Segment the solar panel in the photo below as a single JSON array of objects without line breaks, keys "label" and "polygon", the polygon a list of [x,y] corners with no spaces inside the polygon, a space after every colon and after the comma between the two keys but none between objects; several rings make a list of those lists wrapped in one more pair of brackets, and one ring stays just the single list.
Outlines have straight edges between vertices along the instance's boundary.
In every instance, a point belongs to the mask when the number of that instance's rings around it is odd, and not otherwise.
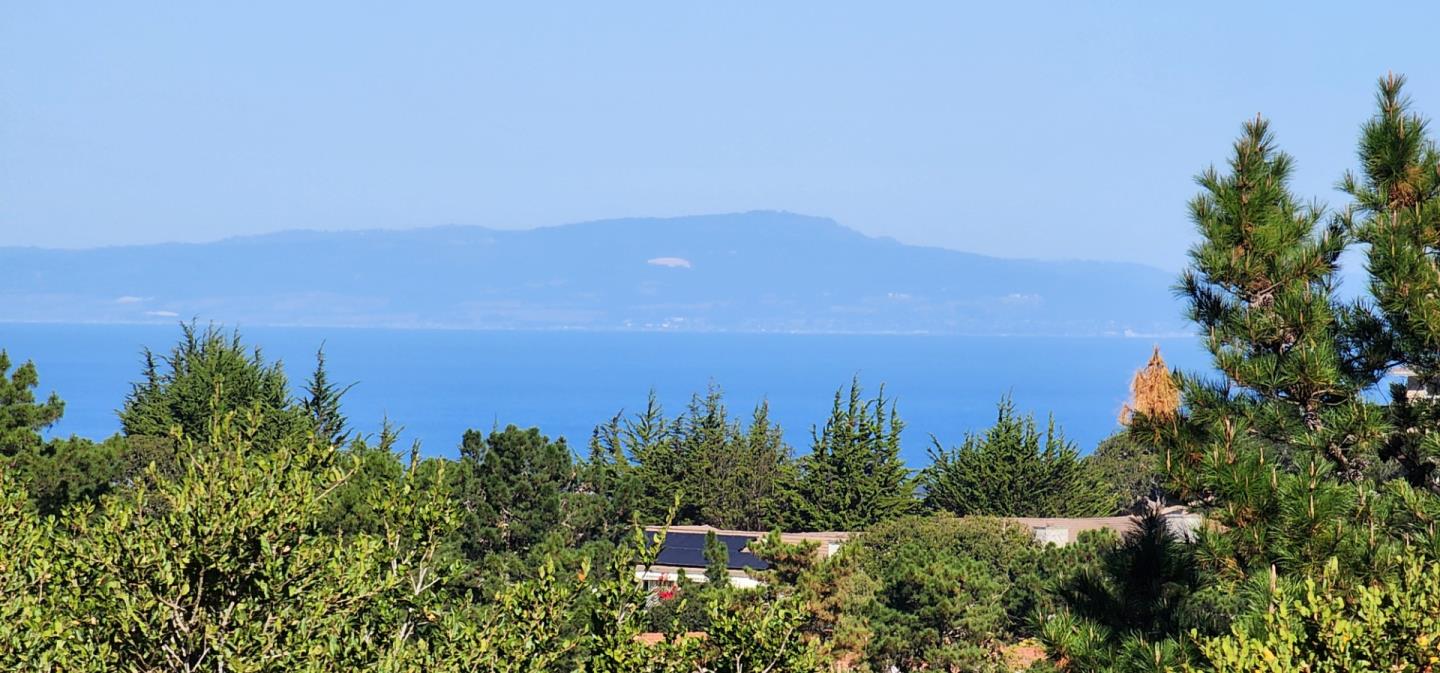
[{"label": "solar panel", "polygon": [[[704,555],[706,535],[702,533],[680,532],[670,532],[666,536],[661,549],[656,559],[656,564],[702,568],[708,565]],[[768,569],[768,563],[744,549],[753,541],[750,537],[734,535],[717,535],[716,538],[725,545],[728,551],[727,569],[737,570],[747,568],[758,570]],[[653,541],[655,533],[647,531],[647,538]]]}]

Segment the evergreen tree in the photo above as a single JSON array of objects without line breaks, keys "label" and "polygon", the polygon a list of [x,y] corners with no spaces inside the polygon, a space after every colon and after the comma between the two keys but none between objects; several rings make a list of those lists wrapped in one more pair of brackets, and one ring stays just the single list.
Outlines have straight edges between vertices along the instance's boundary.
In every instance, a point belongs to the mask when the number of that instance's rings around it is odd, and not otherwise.
[{"label": "evergreen tree", "polygon": [[78,503],[93,502],[116,487],[123,475],[122,462],[128,451],[128,444],[121,436],[117,435],[98,443],[88,439],[74,436],[64,439],[53,439],[34,449],[21,452],[11,459],[17,481],[25,487],[40,514],[59,514],[67,507]]},{"label": "evergreen tree", "polygon": [[194,324],[182,324],[182,338],[166,357],[160,358],[166,370],[162,372],[155,355],[147,349],[145,353],[145,380],[133,386],[119,414],[124,433],[128,436],[169,437],[174,431],[185,437],[207,442],[212,422],[233,412],[255,437],[257,447],[278,445],[284,437],[302,436],[312,428],[305,409],[290,398],[287,379],[280,363],[267,364],[258,348],[248,350],[237,331],[227,335],[213,324],[200,331]]},{"label": "evergreen tree", "polygon": [[1381,413],[1358,395],[1376,382],[1385,365],[1372,351],[1383,346],[1365,338],[1375,321],[1361,304],[1342,305],[1332,296],[1336,263],[1347,237],[1337,221],[1321,227],[1319,206],[1301,206],[1287,188],[1293,161],[1275,148],[1267,124],[1259,119],[1246,125],[1225,176],[1211,169],[1198,178],[1203,190],[1190,207],[1202,239],[1191,252],[1192,263],[1180,286],[1225,382],[1217,383],[1176,375],[1183,402],[1182,411],[1168,418],[1137,417],[1131,431],[1161,447],[1174,493],[1202,507],[1224,532],[1201,531],[1199,560],[1220,581],[1238,584],[1253,576],[1318,568],[1339,553],[1357,572],[1384,566],[1374,558],[1383,542],[1366,534],[1363,478],[1373,463],[1383,428]]},{"label": "evergreen tree", "polygon": [[1214,554],[1206,563],[1230,570],[1236,580],[1276,565],[1288,569],[1313,567],[1343,549],[1357,567],[1368,566],[1375,547],[1353,538],[1361,531],[1334,526],[1356,512],[1363,494],[1343,484],[1362,479],[1384,427],[1380,412],[1360,399],[1359,392],[1375,383],[1384,367],[1370,352],[1377,345],[1359,339],[1374,322],[1362,305],[1340,305],[1332,296],[1336,262],[1346,239],[1337,222],[1321,228],[1319,206],[1301,206],[1286,188],[1293,162],[1276,148],[1265,121],[1247,123],[1226,176],[1210,169],[1198,179],[1204,190],[1190,208],[1202,236],[1180,286],[1226,384],[1217,384],[1177,375],[1184,402],[1183,412],[1167,419],[1142,417],[1131,428],[1146,438],[1159,438],[1176,494],[1204,505],[1228,533],[1201,538]]},{"label": "evergreen tree", "polygon": [[653,389],[649,394],[644,410],[623,422],[616,436],[623,448],[615,453],[627,455],[634,467],[635,477],[640,491],[636,508],[638,514],[644,521],[663,521],[674,504],[677,491],[681,488],[685,466],[678,453],[675,439],[676,423],[665,418],[663,409]]},{"label": "evergreen tree", "polygon": [[1220,390],[1221,400],[1247,417],[1249,431],[1268,440],[1321,453],[1345,480],[1358,479],[1371,462],[1382,419],[1358,397],[1359,392],[1375,384],[1386,368],[1385,353],[1364,338],[1377,320],[1363,305],[1338,303],[1333,294],[1339,259],[1348,237],[1338,220],[1322,225],[1323,207],[1301,203],[1287,188],[1294,161],[1276,148],[1267,122],[1259,118],[1245,125],[1244,134],[1236,143],[1227,175],[1210,168],[1197,179],[1203,192],[1191,202],[1190,211],[1202,239],[1190,252],[1191,264],[1177,289],[1189,302],[1189,316],[1200,328],[1217,367],[1237,390],[1233,397]]},{"label": "evergreen tree", "polygon": [[729,559],[728,547],[720,541],[713,531],[707,531],[703,551],[703,555],[706,562],[705,576],[708,584],[712,587],[729,586],[729,575],[728,571]]},{"label": "evergreen tree", "polygon": [[[1211,168],[1198,179],[1203,191],[1190,205],[1201,236],[1179,288],[1224,380],[1215,382],[1176,373],[1171,380],[1183,402],[1172,414],[1137,409],[1129,425],[1132,436],[1157,448],[1167,473],[1167,489],[1204,512],[1212,525],[1198,529],[1184,568],[1156,565],[1164,545],[1138,543],[1122,548],[1107,574],[1116,613],[1151,616],[1117,626],[1095,616],[1073,621],[1075,612],[1055,614],[1046,631],[1067,633],[1058,655],[1099,670],[1150,670],[1194,659],[1188,636],[1215,637],[1267,605],[1277,585],[1330,571],[1351,586],[1388,581],[1414,552],[1407,541],[1431,538],[1437,505],[1418,496],[1404,481],[1379,484],[1388,470],[1377,462],[1386,432],[1384,413],[1360,395],[1376,383],[1391,361],[1396,337],[1364,303],[1338,303],[1333,294],[1338,259],[1346,244],[1345,217],[1322,224],[1322,208],[1300,204],[1287,188],[1292,160],[1275,148],[1267,124],[1259,119],[1247,124],[1225,175]],[[1200,579],[1175,586],[1156,582],[1194,572]],[[1172,620],[1181,614],[1197,617],[1184,624]],[[1083,613],[1086,605],[1072,601],[1072,610]]]},{"label": "evergreen tree", "polygon": [[1207,614],[1189,600],[1201,582],[1189,545],[1175,538],[1156,509],[1147,510],[1119,543],[1102,544],[1097,565],[1083,567],[1057,589],[1070,611],[1044,622],[1041,636],[1054,657],[1071,660],[1076,670],[1097,671],[1179,670],[1189,653],[1184,636],[1192,629],[1216,630],[1212,625],[1216,615]]},{"label": "evergreen tree", "polygon": [[563,439],[553,442],[536,428],[522,429],[512,425],[487,435],[475,430],[465,431],[460,450],[461,459],[453,491],[462,509],[461,544],[466,556],[477,561],[498,553],[518,554],[530,550],[551,534],[564,534],[563,496],[574,479],[570,453]]},{"label": "evergreen tree", "polygon": [[712,384],[704,395],[694,395],[684,414],[667,421],[652,391],[645,410],[627,420],[618,416],[596,430],[591,462],[602,461],[605,471],[622,477],[636,504],[633,510],[646,521],[664,521],[678,494],[679,504],[673,523],[713,525],[720,528],[762,530],[779,525],[785,503],[786,487],[793,475],[793,461],[780,429],[770,421],[768,403],[758,404],[747,426],[730,417],[720,388]]},{"label": "evergreen tree", "polygon": [[736,471],[736,456],[731,452],[737,430],[731,423],[721,390],[712,383],[704,395],[694,394],[687,409],[674,424],[674,473],[677,478],[672,491],[680,494],[679,506],[675,518],[676,523],[724,525],[735,514],[728,506],[733,502],[727,481]]},{"label": "evergreen tree", "polygon": [[[1426,392],[1440,390],[1440,264],[1440,152],[1427,132],[1428,120],[1412,111],[1409,99],[1403,93],[1404,77],[1390,75],[1380,80],[1376,114],[1363,125],[1359,144],[1360,174],[1346,173],[1341,188],[1354,199],[1354,206],[1345,219],[1360,240],[1367,243],[1370,289],[1384,317],[1384,335],[1393,346],[1395,359],[1407,367]],[[1393,389],[1391,411],[1392,432],[1388,435],[1383,457],[1395,459],[1410,483],[1440,494],[1440,406],[1434,399],[1410,399],[1399,385]]]},{"label": "evergreen tree", "polygon": [[342,387],[330,381],[326,367],[326,361],[323,347],[316,352],[316,366],[305,388],[305,394],[302,403],[313,425],[317,437],[332,446],[343,446],[349,437],[346,418],[341,409],[341,399],[355,384],[350,384]]},{"label": "evergreen tree", "polygon": [[857,378],[850,384],[847,395],[844,387],[836,392],[830,416],[822,428],[813,432],[812,452],[800,460],[797,481],[793,496],[793,526],[802,530],[862,530],[873,524],[911,512],[916,506],[913,481],[900,456],[900,436],[903,425],[892,401],[885,399],[883,388],[874,400],[865,400]]},{"label": "evergreen tree", "polygon": [[682,483],[682,490],[685,495],[680,517],[689,514],[690,521],[728,529],[764,530],[779,524],[780,489],[784,486],[790,472],[790,450],[783,440],[781,429],[770,422],[767,402],[757,405],[748,428],[727,419],[718,389],[713,389],[685,418],[680,433],[686,475]]},{"label": "evergreen tree", "polygon": [[587,536],[602,540],[618,541],[638,519],[645,502],[643,486],[638,469],[630,460],[626,452],[627,419],[618,413],[607,422],[595,428],[590,441],[588,457],[577,466],[578,483],[573,498],[578,517],[584,520],[583,527]]},{"label": "evergreen tree", "polygon": [[1122,430],[1102,440],[1083,461],[1105,484],[1119,506],[1118,510],[1133,510],[1142,502],[1162,498],[1165,475],[1159,464],[1153,447],[1147,446],[1130,433]]},{"label": "evergreen tree", "polygon": [[974,515],[1018,517],[1078,517],[1106,515],[1114,511],[1119,503],[1116,496],[1089,462],[1081,460],[1074,445],[1066,440],[1051,418],[1042,438],[1032,415],[1020,416],[1007,395],[999,404],[996,423],[982,435],[968,435],[962,445],[953,450],[946,450],[936,442],[930,453],[932,464],[921,473],[920,481],[925,491],[924,503],[928,508],[963,516]]},{"label": "evergreen tree", "polygon": [[33,362],[28,361],[11,372],[8,354],[0,349],[0,471],[11,471],[19,484],[24,486],[33,504],[41,514],[56,514],[73,503],[92,500],[112,489],[120,474],[120,456],[125,450],[124,442],[117,437],[98,443],[79,437],[45,440],[40,433],[62,418],[65,404],[53,391],[44,402],[37,402],[33,392],[39,383],[38,372]]},{"label": "evergreen tree", "polygon": [[10,372],[11,362],[5,350],[0,350],[0,456],[11,457],[23,452],[37,450],[42,444],[41,432],[59,420],[64,412],[64,403],[53,391],[45,402],[37,404],[33,390],[39,383],[38,374],[34,363],[28,361]]}]

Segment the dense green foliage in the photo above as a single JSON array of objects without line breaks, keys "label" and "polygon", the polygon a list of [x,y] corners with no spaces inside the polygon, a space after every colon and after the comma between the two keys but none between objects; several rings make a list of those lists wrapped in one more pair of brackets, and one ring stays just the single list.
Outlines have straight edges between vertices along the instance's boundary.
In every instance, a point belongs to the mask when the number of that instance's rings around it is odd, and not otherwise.
[{"label": "dense green foliage", "polygon": [[1155,456],[1154,449],[1148,446],[1140,439],[1127,432],[1121,432],[1102,440],[1084,460],[1112,494],[1121,509],[1128,509],[1144,501],[1155,499],[1163,495],[1163,485],[1165,474]]},{"label": "dense green foliage", "polygon": [[[1157,523],[1146,526],[1063,589],[1068,608],[1046,619],[1044,632],[1053,655],[1075,671],[1220,670],[1428,670],[1434,662],[1422,658],[1433,632],[1426,619],[1428,582],[1416,570],[1440,559],[1436,542],[1440,502],[1431,492],[1432,442],[1439,427],[1432,400],[1395,393],[1390,405],[1377,405],[1364,397],[1394,363],[1405,365],[1424,381],[1432,373],[1425,310],[1437,300],[1425,290],[1433,274],[1425,203],[1435,184],[1433,146],[1424,136],[1424,121],[1406,111],[1399,78],[1381,80],[1378,113],[1361,131],[1362,177],[1347,177],[1341,186],[1355,198],[1355,211],[1327,219],[1320,205],[1304,205],[1287,189],[1293,161],[1277,149],[1266,121],[1247,122],[1225,173],[1209,170],[1197,179],[1203,191],[1190,205],[1200,238],[1179,288],[1225,380],[1215,381],[1175,373],[1182,403],[1178,413],[1159,418],[1136,413],[1129,430],[1136,445],[1156,448],[1165,469],[1164,490],[1203,512],[1210,521],[1189,542]],[[1340,302],[1333,294],[1340,255],[1354,237],[1369,243],[1372,289],[1379,311],[1366,302]]]},{"label": "dense green foliage", "polygon": [[801,459],[790,519],[792,526],[799,530],[861,530],[875,523],[908,513],[915,509],[912,476],[899,457],[902,422],[895,410],[895,404],[886,400],[882,390],[874,400],[864,400],[859,381],[852,381],[847,394],[842,390],[836,392],[831,414],[822,428],[815,432],[810,453]]},{"label": "dense green foliage", "polygon": [[[479,595],[464,585],[468,564],[447,551],[466,521],[450,490],[447,461],[402,462],[392,453],[362,446],[339,452],[322,439],[286,439],[277,444],[261,444],[266,414],[255,409],[213,417],[204,443],[183,437],[177,473],[166,477],[150,466],[150,478],[134,488],[70,507],[61,518],[40,516],[11,472],[0,473],[0,535],[11,552],[0,572],[0,665],[9,670],[229,670],[248,671],[347,670],[535,671],[582,667],[592,670],[778,670],[813,670],[808,649],[792,636],[797,613],[787,601],[750,602],[717,594],[704,607],[710,638],[646,646],[635,639],[643,624],[644,591],[628,577],[634,556],[655,553],[642,539],[631,540],[610,557],[611,567],[592,572],[589,560],[567,575],[542,558],[527,576]],[[552,446],[536,433],[510,430],[487,437],[488,455],[544,455]],[[364,515],[337,517],[337,495],[364,476]],[[513,508],[527,506],[521,488],[512,488],[506,501]]]},{"label": "dense green foliage", "polygon": [[467,556],[476,561],[497,553],[518,553],[535,546],[551,535],[562,535],[563,515],[562,496],[573,478],[570,452],[563,441],[552,442],[536,429],[521,430],[513,425],[486,435],[471,429],[464,434],[453,489],[462,507],[461,544]]},{"label": "dense green foliage", "polygon": [[201,330],[191,323],[182,327],[182,338],[167,356],[159,358],[147,349],[144,354],[144,380],[134,386],[120,411],[123,432],[128,436],[168,437],[176,434],[192,438],[208,438],[208,428],[215,419],[231,412],[256,412],[262,417],[251,425],[262,434],[263,444],[274,445],[290,438],[305,436],[312,428],[304,405],[291,397],[287,377],[279,363],[267,364],[258,348],[248,349],[242,342],[238,332],[227,334],[213,325]]},{"label": "dense green foliage", "polygon": [[43,403],[36,403],[33,389],[39,384],[38,374],[33,362],[26,362],[10,372],[11,362],[5,350],[0,350],[0,456],[13,456],[25,451],[36,450],[41,444],[40,432],[54,423],[63,415],[64,402],[54,393]]},{"label": "dense green foliage", "polygon": [[982,435],[968,435],[960,447],[950,451],[937,444],[930,450],[931,465],[921,474],[926,507],[963,516],[971,514],[1024,517],[1081,517],[1109,515],[1121,504],[1118,496],[1092,464],[1080,458],[1078,450],[1059,433],[1052,419],[1041,436],[1033,416],[1020,416],[1008,396],[1000,402],[996,423]]},{"label": "dense green foliage", "polygon": [[781,524],[784,492],[794,470],[790,447],[782,440],[781,429],[770,421],[767,403],[756,406],[748,425],[730,417],[719,388],[712,386],[703,396],[695,395],[685,412],[676,419],[667,419],[652,393],[644,411],[626,419],[622,413],[595,430],[587,470],[596,490],[604,489],[618,508],[608,518],[634,513],[651,522],[663,519],[678,495],[680,503],[674,522],[685,524],[707,523],[721,528],[759,530]]},{"label": "dense green foliage", "polygon": [[[1246,124],[1226,169],[1204,171],[1190,213],[1200,235],[1178,289],[1213,358],[1219,379],[1168,371],[1156,352],[1122,420],[1127,428],[1084,458],[1052,423],[1045,429],[1002,399],[995,424],[949,450],[936,443],[931,464],[914,475],[899,459],[903,424],[891,398],[865,398],[858,380],[839,390],[807,453],[796,458],[764,404],[735,419],[714,385],[671,419],[652,395],[644,409],[597,426],[584,457],[533,427],[466,431],[456,460],[399,455],[399,431],[386,420],[375,438],[353,431],[323,357],[297,397],[280,366],[218,328],[187,325],[168,357],[146,356],[142,377],[120,409],[124,433],[102,441],[44,436],[65,410],[57,395],[38,401],[39,371],[0,354],[0,669],[44,671],[668,671],[1011,671],[1041,653],[1037,671],[1434,671],[1440,660],[1440,313],[1440,153],[1402,93],[1403,78],[1386,77],[1360,139],[1361,170],[1340,183],[1354,206],[1333,216],[1290,193],[1292,165],[1261,118]],[[752,590],[731,585],[727,546],[708,534],[702,570],[649,592],[635,578],[654,561],[666,534],[643,526],[677,523],[732,529],[850,532],[794,542],[774,532],[748,549],[769,561]],[[1133,508],[1140,513],[1122,533],[1088,532],[1064,548],[1043,544],[1016,518],[1102,515]],[[1356,241],[1368,244],[1371,300],[1340,302],[1334,293],[1341,254]],[[1414,375],[1383,404],[1372,393],[1396,364]],[[1174,516],[1177,502],[1204,516],[1203,521]]]},{"label": "dense green foliage", "polygon": [[1440,661],[1440,565],[1408,561],[1392,581],[1349,589],[1334,565],[1300,583],[1289,583],[1270,598],[1265,610],[1234,626],[1229,635],[1205,640],[1198,647],[1216,673],[1244,672],[1331,671],[1353,673],[1416,673],[1433,670]]}]

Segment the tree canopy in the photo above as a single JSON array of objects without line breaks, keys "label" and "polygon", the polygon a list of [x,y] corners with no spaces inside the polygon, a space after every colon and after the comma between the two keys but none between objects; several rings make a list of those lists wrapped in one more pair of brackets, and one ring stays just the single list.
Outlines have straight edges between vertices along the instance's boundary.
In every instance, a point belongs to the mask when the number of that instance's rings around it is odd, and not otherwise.
[{"label": "tree canopy", "polygon": [[1020,416],[1010,398],[1001,399],[995,424],[982,434],[967,436],[963,444],[950,451],[937,443],[930,450],[931,465],[922,472],[920,479],[925,493],[924,502],[928,508],[960,515],[1028,517],[1079,517],[1108,515],[1116,509],[1119,499],[1092,464],[1081,459],[1077,447],[1066,440],[1051,418],[1042,435],[1032,415]]}]

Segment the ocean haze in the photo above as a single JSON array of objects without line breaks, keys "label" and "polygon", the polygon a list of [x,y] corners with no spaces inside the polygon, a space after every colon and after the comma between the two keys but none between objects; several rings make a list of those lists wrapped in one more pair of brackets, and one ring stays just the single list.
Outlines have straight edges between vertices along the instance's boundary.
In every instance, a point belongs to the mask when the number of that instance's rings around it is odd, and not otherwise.
[{"label": "ocean haze", "polygon": [[866,236],[826,218],[764,211],[674,218],[628,218],[522,230],[451,226],[394,231],[295,231],[227,239],[211,243],[126,246],[79,250],[0,247],[0,265],[8,278],[0,294],[0,322],[173,323],[177,318],[233,324],[413,328],[839,333],[896,333],[1059,336],[1166,335],[1186,330],[1169,290],[1173,274],[1133,263],[1002,259]]},{"label": "ocean haze", "polygon": [[[1195,337],[1157,339],[1034,337],[490,331],[243,327],[244,343],[259,347],[267,361],[282,361],[294,394],[314,365],[314,353],[323,345],[332,381],[357,384],[345,395],[344,409],[357,431],[375,434],[384,418],[404,428],[403,445],[419,439],[424,455],[455,457],[463,430],[517,424],[567,438],[573,450],[583,453],[593,428],[618,413],[642,410],[652,389],[670,416],[681,412],[691,396],[713,384],[722,387],[731,416],[747,418],[756,404],[767,400],[789,443],[799,452],[809,451],[812,426],[824,422],[836,390],[856,377],[871,396],[883,388],[905,421],[903,456],[912,467],[924,467],[932,437],[948,446],[995,423],[995,402],[1010,394],[1019,408],[1043,419],[1050,414],[1083,452],[1117,429],[1116,416],[1127,397],[1130,378],[1158,343],[1170,364],[1183,369],[1209,372],[1209,359]],[[142,348],[165,354],[181,334],[175,325],[0,324],[0,344],[16,361],[34,360],[40,376],[39,396],[55,392],[66,401],[65,416],[48,434],[104,437],[120,429],[116,413],[131,385],[142,377]]]}]

